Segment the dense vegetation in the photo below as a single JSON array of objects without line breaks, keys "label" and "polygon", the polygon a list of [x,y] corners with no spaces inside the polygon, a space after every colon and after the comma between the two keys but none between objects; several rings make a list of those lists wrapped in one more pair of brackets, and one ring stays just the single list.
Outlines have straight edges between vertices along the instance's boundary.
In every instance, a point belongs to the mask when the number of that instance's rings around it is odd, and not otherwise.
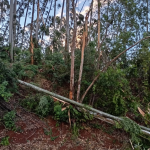
[{"label": "dense vegetation", "polygon": [[[150,126],[149,121],[150,117],[149,113],[150,91],[150,52],[149,5],[148,0],[117,0],[113,1],[107,0],[92,0],[85,15],[81,8],[80,13],[77,13],[77,8],[78,2],[66,0],[66,17],[62,16],[56,16],[56,5],[59,10],[62,5],[54,0],[48,1],[49,0],[13,1],[3,0],[0,4],[1,5],[0,36],[0,101],[4,100],[7,101],[12,97],[14,93],[18,92],[17,78],[34,84],[38,84],[37,80],[45,79],[51,82],[53,91],[59,92],[57,88],[62,87],[66,88],[63,96],[68,97],[73,100],[86,104],[103,111],[118,116],[128,116],[148,127]],[[53,102],[52,98],[46,95],[42,96],[37,94],[31,96],[30,93],[20,103],[21,106],[37,114],[42,117],[53,115],[56,120],[68,122],[68,110],[71,114],[71,118],[74,118],[73,125],[74,130],[77,134],[76,128],[79,122],[92,119],[93,115],[84,114],[78,111],[72,106],[67,107],[62,112],[62,104]],[[50,14],[51,7],[54,2],[54,15]],[[142,116],[138,110],[138,108],[142,109],[146,115]],[[24,27],[22,27],[21,19],[25,15]],[[27,24],[26,19],[31,16],[31,22]],[[15,125],[6,121],[12,129]],[[120,55],[118,55],[125,50],[128,50]],[[34,19],[34,13],[38,14]],[[140,141],[136,140],[133,142],[137,143]],[[37,5],[37,9],[34,9],[35,5]],[[123,128],[128,128],[123,124]],[[40,17],[39,13],[43,14]],[[62,13],[64,11],[62,6]],[[3,120],[8,116],[6,115]]]}]

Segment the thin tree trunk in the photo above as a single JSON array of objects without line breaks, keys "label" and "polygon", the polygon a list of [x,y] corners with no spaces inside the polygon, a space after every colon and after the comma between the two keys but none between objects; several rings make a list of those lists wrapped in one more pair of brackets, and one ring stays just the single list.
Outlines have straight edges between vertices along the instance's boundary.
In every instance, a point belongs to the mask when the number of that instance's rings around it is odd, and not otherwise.
[{"label": "thin tree trunk", "polygon": [[[16,14],[17,14],[21,7],[24,3],[23,4],[24,0],[22,0],[22,2],[20,6],[18,8],[16,12]],[[6,33],[7,29],[8,31],[8,26],[10,25],[8,25],[5,30],[3,35],[3,39],[5,37]]]},{"label": "thin tree trunk", "polygon": [[87,43],[87,25],[88,19],[88,15],[87,13],[85,20],[85,25],[83,33],[83,41],[81,55],[80,72],[79,70],[79,74],[78,85],[77,94],[77,102],[79,102],[80,98],[80,92],[81,82],[83,69],[84,57],[84,50]]},{"label": "thin tree trunk", "polygon": [[0,23],[2,23],[3,13],[3,0],[1,0],[1,14]]},{"label": "thin tree trunk", "polygon": [[63,0],[62,8],[61,15],[60,25],[60,29],[61,29],[62,23],[63,13],[65,0]]},{"label": "thin tree trunk", "polygon": [[[79,103],[75,101],[73,101],[67,98],[62,96],[49,91],[43,89],[32,84],[19,80],[18,81],[19,83],[27,86],[31,88],[40,92],[42,92],[48,94],[54,98],[61,102],[63,101],[69,103],[70,103],[77,106],[85,109],[89,113],[94,115],[94,117],[106,122],[113,124],[115,124],[115,121],[119,121],[118,122],[124,119],[121,117],[114,116],[110,114],[106,113],[91,107],[86,106],[83,104]],[[150,136],[150,128],[145,127],[145,126],[140,125],[138,126],[142,129],[141,130],[142,133]],[[78,108],[79,111],[82,109]]]},{"label": "thin tree trunk", "polygon": [[74,25],[73,37],[72,42],[71,57],[71,66],[70,81],[70,91],[69,98],[73,100],[74,98],[74,59],[75,55],[74,57],[75,54],[74,54],[76,46],[76,34],[77,30],[76,17],[76,11],[75,7],[74,0],[72,2],[73,7],[73,11]]},{"label": "thin tree trunk", "polygon": [[12,63],[13,61],[13,10],[14,4],[13,0],[10,0],[10,15],[9,28],[9,43],[11,46],[11,52],[10,53]]},{"label": "thin tree trunk", "polygon": [[[48,20],[51,9],[52,4],[53,0],[51,0],[51,4],[49,10],[45,23],[45,27],[46,27],[47,21]],[[42,34],[42,40],[43,42],[44,31]]]},{"label": "thin tree trunk", "polygon": [[54,6],[54,20],[53,25],[55,30],[55,26],[56,14],[56,0],[53,1],[55,1]]},{"label": "thin tree trunk", "polygon": [[33,26],[34,14],[34,10],[35,0],[33,0],[33,5],[32,12],[32,16],[30,30],[30,46],[31,60],[31,64],[34,64],[34,60],[33,56],[34,52],[33,51],[34,47],[32,35]]},{"label": "thin tree trunk", "polygon": [[54,0],[51,0],[51,3],[49,11],[45,22],[45,26],[47,24],[47,20],[48,20],[51,9],[51,8],[53,1]]},{"label": "thin tree trunk", "polygon": [[[29,0],[28,2],[27,9],[25,19],[24,26],[22,34],[22,41],[21,45],[23,45],[24,34],[25,32],[25,27],[27,18],[29,6]],[[22,46],[21,47],[22,49]]]},{"label": "thin tree trunk", "polygon": [[37,14],[36,27],[36,41],[38,44],[38,35],[39,23],[39,0],[38,0],[37,5]]},{"label": "thin tree trunk", "polygon": [[14,42],[14,46],[15,46],[16,40],[16,12],[17,0],[15,0],[14,3],[14,18],[13,16],[14,20],[13,33],[14,37],[13,35]]},{"label": "thin tree trunk", "polygon": [[84,54],[85,42],[85,37],[86,31],[84,31],[83,34],[83,41],[82,45],[81,58],[80,68],[79,75],[78,84],[77,97],[77,102],[79,102],[80,96],[80,91],[81,81],[83,69],[84,58]]},{"label": "thin tree trunk", "polygon": [[149,30],[148,31],[148,27],[149,21],[148,20],[149,8],[148,10],[149,6],[148,0],[147,1],[147,34]]},{"label": "thin tree trunk", "polygon": [[90,9],[85,18],[85,25],[83,33],[83,41],[81,55],[80,72],[79,70],[78,88],[77,91],[77,102],[79,102],[80,98],[80,91],[82,76],[83,69],[84,57],[84,50],[87,43],[87,36],[88,38],[87,34],[88,30],[87,26],[89,14],[91,10],[92,9]]},{"label": "thin tree trunk", "polygon": [[66,41],[65,46],[66,44],[65,49],[65,58],[67,62],[68,60],[69,46],[69,12],[70,0],[66,0],[66,39],[65,43]]},{"label": "thin tree trunk", "polygon": [[[93,5],[93,0],[92,0],[90,8],[91,8],[90,19],[90,30],[92,26],[92,17]],[[89,43],[91,40],[91,34],[89,34]]]},{"label": "thin tree trunk", "polygon": [[100,56],[99,58],[100,52],[100,4],[101,6],[100,1],[101,0],[97,0],[98,6],[98,25],[97,23],[98,29],[98,38],[97,43],[98,57],[98,62],[97,69],[101,68],[100,67]]},{"label": "thin tree trunk", "polygon": [[92,16],[93,4],[93,0],[92,0],[91,4],[91,8],[90,19],[90,28],[91,26]]}]

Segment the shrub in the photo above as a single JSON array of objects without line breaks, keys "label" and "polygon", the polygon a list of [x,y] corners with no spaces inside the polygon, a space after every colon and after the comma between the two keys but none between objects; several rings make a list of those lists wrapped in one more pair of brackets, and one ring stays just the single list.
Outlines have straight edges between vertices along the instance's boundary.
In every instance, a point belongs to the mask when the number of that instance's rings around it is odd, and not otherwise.
[{"label": "shrub", "polygon": [[26,108],[30,110],[31,111],[32,111],[43,117],[50,115],[48,114],[53,114],[54,107],[54,103],[52,98],[49,96],[45,96],[47,95],[42,96],[39,94],[37,94],[33,96],[27,96],[25,99],[21,100],[21,105]]},{"label": "shrub", "polygon": [[11,130],[12,128],[12,130],[16,130],[15,121],[15,113],[16,115],[15,111],[11,111],[7,113],[3,116],[3,120],[5,127]]},{"label": "shrub", "polygon": [[102,108],[106,111],[112,114],[119,115],[124,114],[131,108],[133,108],[135,110],[136,110],[134,101],[135,99],[131,92],[131,89],[128,81],[125,76],[125,72],[123,70],[119,69],[114,70],[112,69],[108,69],[108,71],[104,73],[102,73],[98,81],[93,88],[93,91],[96,95],[97,100],[94,105],[96,106],[94,107]]},{"label": "shrub", "polygon": [[0,98],[4,99],[5,101],[9,101],[7,100],[11,97],[11,93],[16,92],[17,90],[17,83],[16,74],[10,69],[8,69],[4,63],[3,64],[1,59],[0,62]]},{"label": "shrub", "polygon": [[13,64],[13,69],[14,71],[18,77],[18,78],[23,79],[33,79],[38,72],[38,66],[34,65],[27,65],[23,63],[17,62]]},{"label": "shrub", "polygon": [[43,67],[43,75],[48,79],[58,82],[60,84],[65,82],[69,82],[70,77],[69,76],[70,72],[68,70],[68,66],[66,65],[64,60],[63,59],[63,55],[60,53],[54,53],[52,54],[47,57],[46,56],[45,65]]}]

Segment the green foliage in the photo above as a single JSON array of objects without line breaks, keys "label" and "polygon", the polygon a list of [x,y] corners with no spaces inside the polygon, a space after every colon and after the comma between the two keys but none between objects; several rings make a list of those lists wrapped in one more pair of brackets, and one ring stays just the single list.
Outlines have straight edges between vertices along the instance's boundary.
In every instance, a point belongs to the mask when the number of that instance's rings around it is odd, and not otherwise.
[{"label": "green foliage", "polygon": [[12,96],[11,93],[16,92],[17,88],[17,82],[15,73],[10,69],[7,68],[6,64],[2,63],[2,60],[0,60],[0,98],[5,99],[3,100],[8,101],[8,99]]},{"label": "green foliage", "polygon": [[55,81],[60,84],[62,83],[69,82],[69,78],[70,80],[69,75],[71,73],[69,73],[67,65],[66,66],[65,62],[63,58],[63,55],[60,53],[53,53],[53,54],[46,56],[45,64],[42,69],[43,69],[43,74],[46,78],[51,80],[54,81]]},{"label": "green foliage", "polygon": [[6,47],[0,47],[0,59],[5,60],[6,60],[10,61],[9,52],[9,46],[4,46]]},{"label": "green foliage", "polygon": [[68,113],[67,109],[66,109],[62,111],[62,106],[59,102],[55,102],[54,105],[54,119],[55,119],[60,122],[67,122],[68,118]]},{"label": "green foliage", "polygon": [[37,94],[33,96],[28,96],[24,99],[20,101],[21,105],[26,108],[29,109],[29,110],[34,112],[43,117],[50,115],[48,114],[53,114],[54,104],[53,99],[49,96],[45,96],[47,95],[42,96],[39,94]]},{"label": "green foliage", "polygon": [[76,123],[73,123],[72,130],[73,138],[77,138],[79,134],[79,128]]},{"label": "green foliage", "polygon": [[38,66],[34,65],[27,65],[23,63],[17,62],[13,64],[13,71],[15,72],[19,79],[29,79],[27,78],[32,79],[33,79],[38,72]]},{"label": "green foliage", "polygon": [[123,128],[126,132],[130,133],[131,137],[131,140],[135,142],[136,143],[138,143],[140,139],[137,137],[141,134],[141,130],[138,124],[137,124],[133,121],[130,119],[126,117],[123,117],[121,121],[118,123],[116,121],[116,127],[119,128]]},{"label": "green foliage", "polygon": [[5,127],[11,130],[16,130],[15,121],[15,115],[16,115],[15,111],[11,111],[7,113],[3,116],[3,120]]},{"label": "green foliage", "polygon": [[77,123],[84,122],[89,121],[87,120],[92,120],[93,119],[93,115],[89,113],[87,112],[89,111],[85,112],[85,111],[81,109],[81,112],[76,109],[71,105],[69,106],[70,114],[71,118],[77,122]]},{"label": "green foliage", "polygon": [[[102,73],[98,81],[95,85],[93,89],[96,94],[97,97],[99,97],[96,103],[95,104],[96,107],[99,107],[112,114],[118,115],[125,114],[130,108],[134,108],[132,109],[136,110],[136,103],[133,102],[134,98],[131,92],[130,86],[128,81],[125,76],[125,72],[123,70],[119,69],[114,70],[112,69],[108,69],[108,71],[104,73]],[[99,95],[98,93],[100,93],[100,97]]]},{"label": "green foliage", "polygon": [[40,99],[37,109],[36,108],[37,113],[41,115],[42,116],[46,116],[51,113],[52,115],[53,111],[54,103],[52,99],[50,98],[52,97],[47,96],[43,96],[41,97],[40,98]]},{"label": "green foliage", "polygon": [[0,97],[3,98],[7,103],[9,99],[12,95],[9,91],[8,92],[6,88],[8,84],[8,83],[9,82],[5,81],[1,84],[0,85]]},{"label": "green foliage", "polygon": [[42,55],[41,48],[34,48],[34,64],[37,64],[35,65],[40,64],[41,64],[42,59]]},{"label": "green foliage", "polygon": [[5,136],[7,137],[3,137],[0,142],[0,145],[7,146],[9,145],[9,136]]}]

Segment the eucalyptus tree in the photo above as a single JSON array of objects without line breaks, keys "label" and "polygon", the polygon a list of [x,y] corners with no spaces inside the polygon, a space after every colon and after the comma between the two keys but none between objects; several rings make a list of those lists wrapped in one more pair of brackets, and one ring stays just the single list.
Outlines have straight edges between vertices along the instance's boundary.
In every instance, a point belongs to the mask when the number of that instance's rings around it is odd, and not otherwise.
[{"label": "eucalyptus tree", "polygon": [[32,13],[31,23],[30,28],[30,46],[31,60],[31,64],[34,64],[34,57],[33,59],[34,50],[33,52],[34,47],[32,34],[33,28],[34,12],[35,0],[33,0]]},{"label": "eucalyptus tree", "polygon": [[26,8],[27,8],[25,17],[24,26],[22,30],[22,38],[21,47],[22,49],[24,37],[25,29],[27,18],[29,7],[29,2],[31,1],[28,0],[27,5],[26,3]]},{"label": "eucalyptus tree", "polygon": [[13,63],[13,48],[14,44],[13,37],[13,14],[14,4],[14,0],[10,0],[10,15],[9,28],[9,43],[11,46],[10,57],[11,55],[11,60]]},{"label": "eucalyptus tree", "polygon": [[66,61],[68,59],[68,55],[67,57],[69,50],[69,35],[70,37],[69,30],[69,12],[70,8],[69,10],[70,4],[70,0],[66,0],[66,35],[65,48],[65,54],[66,52],[65,57]]},{"label": "eucalyptus tree", "polygon": [[75,0],[72,0],[73,15],[74,24],[73,35],[72,39],[71,54],[71,64],[70,79],[70,89],[69,98],[73,100],[74,98],[74,63],[75,59],[74,61],[75,57],[76,42],[76,35],[77,29],[76,14],[76,5],[74,1]]},{"label": "eucalyptus tree", "polygon": [[61,29],[62,23],[63,14],[64,8],[65,0],[63,0],[62,8],[61,15],[60,25],[60,29]]},{"label": "eucalyptus tree", "polygon": [[37,13],[36,26],[36,42],[38,42],[38,36],[39,24],[39,9],[40,5],[39,7],[40,3],[39,5],[39,0],[37,2]]}]

